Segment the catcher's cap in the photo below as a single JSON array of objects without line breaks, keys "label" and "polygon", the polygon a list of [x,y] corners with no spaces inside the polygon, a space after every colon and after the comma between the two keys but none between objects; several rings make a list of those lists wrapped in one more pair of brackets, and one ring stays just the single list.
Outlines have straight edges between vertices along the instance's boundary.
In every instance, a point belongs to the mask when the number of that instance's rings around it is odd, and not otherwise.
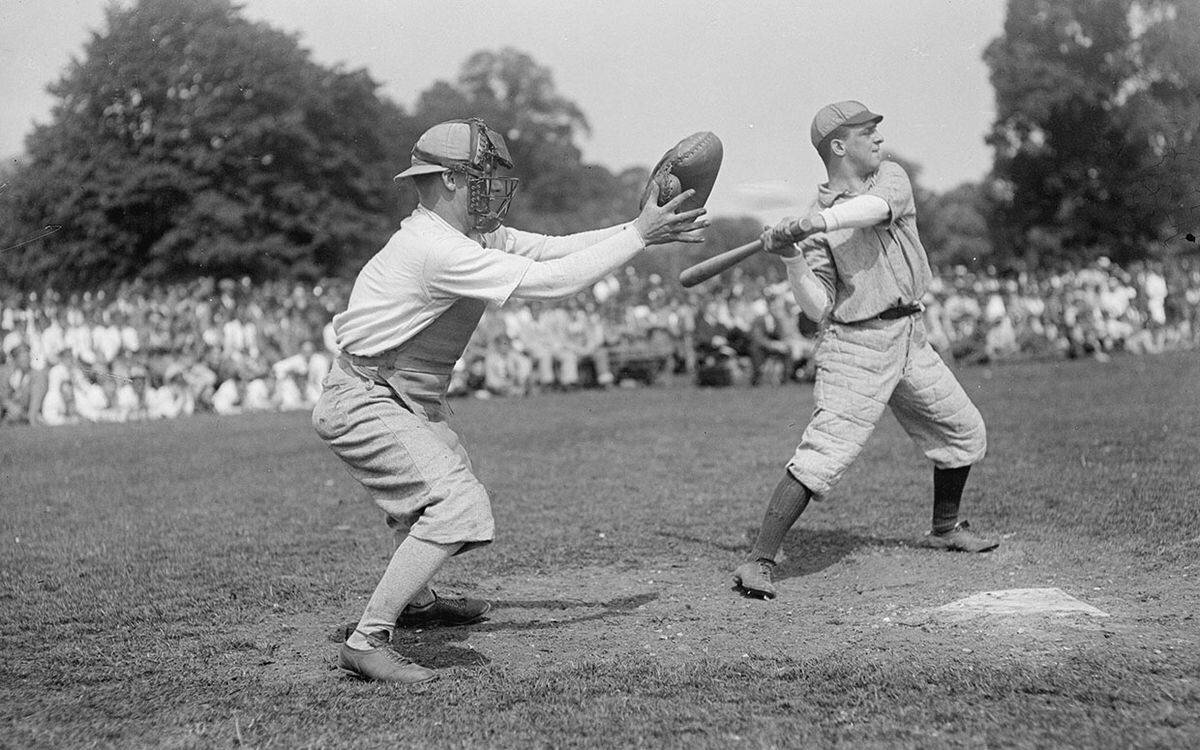
[{"label": "catcher's cap", "polygon": [[422,134],[413,148],[410,167],[395,176],[396,181],[402,178],[451,170],[486,170],[495,163],[511,168],[513,164],[502,136],[492,130],[479,118],[444,122],[435,125]]},{"label": "catcher's cap", "polygon": [[811,139],[814,147],[818,148],[823,141],[839,127],[845,125],[861,125],[882,120],[883,116],[872,112],[862,102],[847,100],[827,105],[819,110],[812,121],[811,130]]}]

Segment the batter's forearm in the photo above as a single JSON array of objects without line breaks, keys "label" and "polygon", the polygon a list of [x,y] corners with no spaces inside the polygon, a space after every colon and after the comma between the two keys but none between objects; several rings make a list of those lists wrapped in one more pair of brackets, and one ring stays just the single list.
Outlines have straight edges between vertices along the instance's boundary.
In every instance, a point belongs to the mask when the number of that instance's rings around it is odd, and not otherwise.
[{"label": "batter's forearm", "polygon": [[816,322],[822,321],[829,313],[832,307],[832,301],[824,284],[818,279],[802,254],[794,257],[784,259],[790,285],[797,302],[807,317]]},{"label": "batter's forearm", "polygon": [[533,263],[513,292],[513,296],[528,299],[554,299],[570,295],[587,288],[634,258],[645,246],[642,236],[630,226],[625,225],[604,239],[584,248],[579,249],[564,257]]},{"label": "batter's forearm", "polygon": [[867,228],[888,221],[892,212],[888,204],[883,198],[872,195],[860,195],[820,211],[819,215],[825,222],[825,231],[834,231],[840,229]]}]

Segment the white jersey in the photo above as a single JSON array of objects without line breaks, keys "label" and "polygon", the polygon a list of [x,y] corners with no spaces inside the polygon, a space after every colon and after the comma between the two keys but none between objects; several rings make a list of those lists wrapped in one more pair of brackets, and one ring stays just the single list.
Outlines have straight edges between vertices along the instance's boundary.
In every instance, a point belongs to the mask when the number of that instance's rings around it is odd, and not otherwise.
[{"label": "white jersey", "polygon": [[504,227],[483,236],[483,245],[464,235],[431,210],[419,205],[378,253],[363,268],[356,278],[346,310],[332,318],[338,350],[361,356],[373,356],[400,346],[422,331],[461,298],[499,305],[507,301],[534,262],[562,257],[618,233],[620,226],[554,238]]}]

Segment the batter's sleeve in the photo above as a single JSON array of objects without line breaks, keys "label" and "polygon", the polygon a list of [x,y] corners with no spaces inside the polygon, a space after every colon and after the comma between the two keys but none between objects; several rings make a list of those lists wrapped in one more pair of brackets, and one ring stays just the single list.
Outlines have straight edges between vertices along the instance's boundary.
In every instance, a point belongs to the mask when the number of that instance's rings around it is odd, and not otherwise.
[{"label": "batter's sleeve", "polygon": [[915,201],[910,180],[906,172],[899,164],[889,161],[884,161],[876,172],[865,194],[877,196],[887,202],[890,210],[890,222],[894,223],[907,216],[915,215]]},{"label": "batter's sleeve", "polygon": [[822,321],[828,314],[832,307],[832,297],[828,294],[826,286],[811,270],[803,254],[783,259],[794,298],[808,318],[815,321]]},{"label": "batter's sleeve", "polygon": [[798,243],[805,261],[813,274],[822,285],[831,304],[836,300],[836,270],[834,265],[828,237],[822,233],[810,237]]}]

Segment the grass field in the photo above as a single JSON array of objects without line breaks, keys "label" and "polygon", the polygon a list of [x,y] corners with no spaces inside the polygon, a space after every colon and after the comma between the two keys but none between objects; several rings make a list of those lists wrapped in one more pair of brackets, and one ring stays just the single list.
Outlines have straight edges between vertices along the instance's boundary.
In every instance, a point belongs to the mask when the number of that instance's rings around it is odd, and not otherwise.
[{"label": "grass field", "polygon": [[[390,538],[374,508],[298,414],[0,431],[0,747],[688,747],[1199,747],[1200,726],[1200,354],[1182,353],[1101,363],[1077,361],[966,369],[959,374],[989,423],[990,456],[973,472],[964,511],[977,529],[1003,537],[1001,549],[982,557],[933,553],[909,545],[929,524],[930,469],[891,417],[887,417],[853,471],[827,502],[812,505],[786,540],[780,598],[770,602],[743,599],[730,590],[729,572],[745,555],[766,500],[812,408],[810,386],[700,390],[684,386],[540,396],[529,400],[455,401],[456,423],[494,497],[497,543],[451,561],[435,586],[443,593],[475,593],[497,602],[489,619],[472,627],[404,632],[405,651],[444,674],[418,689],[356,682],[333,670],[335,626],[356,617],[390,553]],[[1110,616],[947,617],[936,608],[977,591],[1054,586],[1105,611]]]}]

